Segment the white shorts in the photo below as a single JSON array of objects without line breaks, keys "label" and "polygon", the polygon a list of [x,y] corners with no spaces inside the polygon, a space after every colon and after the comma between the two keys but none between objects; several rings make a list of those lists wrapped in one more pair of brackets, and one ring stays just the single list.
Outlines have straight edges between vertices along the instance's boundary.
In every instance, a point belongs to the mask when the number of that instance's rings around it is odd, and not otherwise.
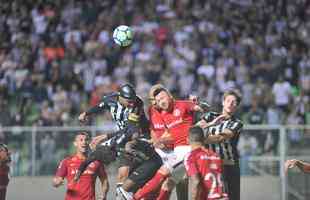
[{"label": "white shorts", "polygon": [[169,169],[172,179],[177,183],[178,182],[182,179],[185,174],[185,168],[183,162],[186,155],[191,151],[191,147],[189,145],[185,145],[183,146],[179,146],[175,147],[173,151],[165,151],[160,149],[156,149],[156,151],[160,156],[162,158],[163,164],[167,169]]}]

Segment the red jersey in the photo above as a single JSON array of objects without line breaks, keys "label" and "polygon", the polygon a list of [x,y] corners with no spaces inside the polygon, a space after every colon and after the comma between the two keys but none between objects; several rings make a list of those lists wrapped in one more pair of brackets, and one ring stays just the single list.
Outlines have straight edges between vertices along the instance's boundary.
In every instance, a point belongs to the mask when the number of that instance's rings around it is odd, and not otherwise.
[{"label": "red jersey", "polygon": [[2,166],[0,166],[0,189],[3,189],[7,187],[9,182],[9,176],[8,178],[9,170],[9,166],[5,164]]},{"label": "red jersey", "polygon": [[[161,122],[161,118],[158,117],[159,113],[160,114],[158,110],[152,106],[150,106],[148,111],[150,122],[150,128],[152,136],[156,138],[157,139],[159,139],[165,132],[167,130],[164,124],[162,123]],[[165,147],[169,149],[173,149],[174,145],[173,142],[171,143],[165,144]],[[155,125],[157,126],[154,126]]]},{"label": "red jersey", "polygon": [[189,128],[193,125],[193,121],[194,115],[193,109],[196,104],[190,101],[174,100],[170,111],[159,111],[155,109],[149,109],[151,110],[149,115],[151,128],[157,135],[162,135],[165,130],[169,132],[174,141],[174,147],[184,145],[188,145],[188,138]]},{"label": "red jersey", "polygon": [[[95,187],[96,177],[98,176],[102,177],[106,177],[106,173],[104,168],[102,164],[98,161],[93,161],[87,168],[81,176],[79,181],[74,186],[74,190],[67,189],[65,200],[95,200]],[[61,161],[61,162],[56,173],[56,176],[66,178],[68,183],[71,183],[80,165],[84,160],[75,155],[76,156],[72,156],[68,157]]]},{"label": "red jersey", "polygon": [[202,192],[200,200],[213,200],[221,198],[227,197],[227,195],[224,191],[224,187],[222,179],[223,168],[222,170],[223,164],[221,158],[216,153],[211,150],[201,148],[197,148],[189,153],[186,157],[184,161],[185,166],[188,176],[190,177],[196,174],[203,178],[201,186],[204,188],[202,188],[203,194]]}]

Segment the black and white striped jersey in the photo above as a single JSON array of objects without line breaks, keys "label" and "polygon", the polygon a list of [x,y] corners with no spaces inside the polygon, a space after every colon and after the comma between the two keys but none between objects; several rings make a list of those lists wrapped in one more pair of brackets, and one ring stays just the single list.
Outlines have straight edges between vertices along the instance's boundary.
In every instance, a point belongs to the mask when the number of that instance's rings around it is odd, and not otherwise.
[{"label": "black and white striped jersey", "polygon": [[[224,129],[229,129],[234,133],[234,137],[226,140],[221,143],[213,144],[208,144],[207,147],[218,153],[224,161],[234,161],[238,161],[239,157],[239,152],[238,154],[237,146],[239,138],[243,125],[242,121],[234,117],[231,117],[231,118],[224,120],[218,124],[207,128],[204,131],[210,135],[216,135],[222,133]],[[210,122],[220,115],[222,114],[220,113],[212,112],[208,112],[202,117],[206,122]]]},{"label": "black and white striped jersey", "polygon": [[129,113],[134,113],[140,116],[140,119],[141,123],[147,123],[146,119],[143,104],[143,102],[138,96],[134,107],[126,107],[121,104],[118,100],[118,95],[117,93],[113,93],[111,94],[103,97],[100,103],[96,106],[87,111],[87,114],[91,114],[101,112],[108,110],[111,114],[113,119],[116,123],[119,130],[124,129],[127,124]]}]

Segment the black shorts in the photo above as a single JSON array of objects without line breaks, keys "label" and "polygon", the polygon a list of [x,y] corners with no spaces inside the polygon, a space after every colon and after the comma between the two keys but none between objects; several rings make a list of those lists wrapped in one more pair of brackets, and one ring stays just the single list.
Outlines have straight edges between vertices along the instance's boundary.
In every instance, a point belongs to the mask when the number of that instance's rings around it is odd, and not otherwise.
[{"label": "black shorts", "polygon": [[135,186],[133,189],[133,191],[135,191],[145,184],[147,182],[154,176],[157,171],[162,165],[162,161],[160,157],[157,154],[150,159],[142,163],[134,169],[131,172],[128,178],[134,182],[135,182]]},{"label": "black shorts", "polygon": [[118,168],[123,167],[129,167],[130,169],[130,171],[140,165],[142,163],[137,162],[137,160],[135,160],[132,156],[127,154],[121,153],[118,158]]}]

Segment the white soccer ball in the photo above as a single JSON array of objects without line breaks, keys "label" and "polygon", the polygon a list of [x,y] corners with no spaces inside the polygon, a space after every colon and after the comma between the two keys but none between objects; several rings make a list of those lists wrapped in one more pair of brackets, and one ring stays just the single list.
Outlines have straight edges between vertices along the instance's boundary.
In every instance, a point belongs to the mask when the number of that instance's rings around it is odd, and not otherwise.
[{"label": "white soccer ball", "polygon": [[133,33],[132,29],[128,26],[124,25],[121,25],[116,28],[115,29],[113,33],[113,38],[116,44],[117,44],[123,47],[129,46],[132,42],[133,38]]}]

